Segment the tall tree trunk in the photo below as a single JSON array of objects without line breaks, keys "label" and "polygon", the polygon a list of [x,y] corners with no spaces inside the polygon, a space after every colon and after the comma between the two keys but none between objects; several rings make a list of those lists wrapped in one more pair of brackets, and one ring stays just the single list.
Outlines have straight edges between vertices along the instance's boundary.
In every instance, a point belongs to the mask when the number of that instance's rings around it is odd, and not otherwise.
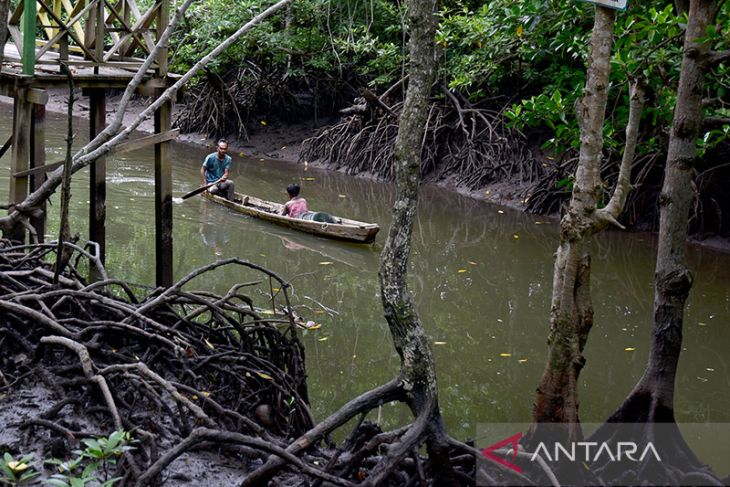
[{"label": "tall tree trunk", "polygon": [[[675,378],[681,349],[684,306],[694,279],[687,266],[686,245],[688,234],[688,216],[694,196],[692,177],[696,160],[696,144],[703,122],[702,95],[705,75],[709,67],[710,47],[703,40],[717,13],[718,1],[691,0],[679,83],[662,191],[659,199],[661,212],[655,280],[654,319],[649,359],[644,374],[626,399],[601,428],[592,435],[590,440],[598,442],[627,441],[627,427],[615,427],[615,423],[629,423],[638,427],[628,430],[640,440],[654,440],[662,459],[661,464],[652,466],[648,461],[634,467],[638,479],[657,485],[722,485],[709,468],[700,462],[686,443],[675,422],[673,404]],[[618,478],[625,473],[620,466],[603,463],[591,465],[591,469],[603,471],[606,479]]]},{"label": "tall tree trunk", "polygon": [[688,235],[688,216],[694,196],[692,179],[696,160],[696,141],[703,123],[702,95],[710,47],[702,40],[706,35],[706,29],[713,24],[717,9],[717,0],[691,0],[685,39],[684,50],[663,186],[659,201],[661,210],[655,280],[654,320],[650,353],[645,372],[625,402],[612,416],[611,421],[622,422],[646,421],[674,422],[673,400],[676,372],[681,349],[684,306],[694,279],[687,265],[686,242]]},{"label": "tall tree trunk", "polygon": [[560,242],[555,259],[547,362],[536,395],[532,433],[537,433],[537,423],[566,423],[568,439],[579,439],[581,435],[579,426],[577,388],[579,374],[585,362],[582,352],[594,319],[589,286],[590,272],[589,237],[597,230],[598,216],[596,209],[602,191],[600,173],[603,144],[603,128],[608,91],[615,11],[596,6],[592,42],[592,47],[584,95],[577,108],[581,134],[580,156],[570,206],[561,221]]},{"label": "tall tree trunk", "polygon": [[427,446],[430,460],[437,470],[441,467],[448,469],[448,448],[438,403],[435,365],[429,340],[413,304],[407,282],[408,262],[411,246],[411,237],[416,211],[421,173],[422,142],[426,124],[431,90],[435,69],[435,34],[437,23],[435,12],[437,1],[408,0],[408,14],[410,29],[410,80],[402,112],[400,116],[398,135],[395,144],[397,193],[393,209],[393,218],[381,257],[379,276],[384,313],[390,329],[395,347],[401,359],[401,379],[406,393],[407,403],[417,418],[423,418],[425,432],[428,436]]}]

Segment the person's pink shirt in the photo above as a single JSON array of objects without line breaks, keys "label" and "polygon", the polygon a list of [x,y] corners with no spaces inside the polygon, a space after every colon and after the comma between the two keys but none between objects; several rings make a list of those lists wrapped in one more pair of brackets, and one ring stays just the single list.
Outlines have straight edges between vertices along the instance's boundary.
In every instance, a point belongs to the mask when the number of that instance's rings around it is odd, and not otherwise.
[{"label": "person's pink shirt", "polygon": [[300,197],[290,200],[286,205],[288,208],[288,213],[290,217],[294,218],[298,218],[305,213],[309,211],[306,199]]}]

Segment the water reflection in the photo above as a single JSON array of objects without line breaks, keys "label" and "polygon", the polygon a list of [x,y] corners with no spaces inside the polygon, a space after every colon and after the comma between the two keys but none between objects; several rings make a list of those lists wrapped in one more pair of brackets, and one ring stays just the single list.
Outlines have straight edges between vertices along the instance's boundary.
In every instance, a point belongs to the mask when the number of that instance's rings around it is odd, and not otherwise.
[{"label": "water reflection", "polygon": [[224,256],[224,250],[230,240],[231,230],[230,228],[231,222],[226,220],[225,214],[213,208],[211,203],[206,200],[200,199],[200,234],[203,244],[212,249],[215,256],[220,257]]}]

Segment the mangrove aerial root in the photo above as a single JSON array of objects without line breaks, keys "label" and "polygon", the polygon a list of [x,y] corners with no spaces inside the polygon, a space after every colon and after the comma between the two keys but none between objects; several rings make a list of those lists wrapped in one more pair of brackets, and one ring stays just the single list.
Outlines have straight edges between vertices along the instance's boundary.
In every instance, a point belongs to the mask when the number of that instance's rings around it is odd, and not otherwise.
[{"label": "mangrove aerial root", "polygon": [[[424,180],[452,179],[456,184],[473,190],[495,182],[532,183],[542,176],[543,169],[518,134],[505,126],[506,120],[501,112],[472,106],[465,100],[460,100],[446,89],[448,103],[436,102],[431,105],[422,147],[422,170]],[[402,101],[384,110],[382,95],[377,101],[359,104],[344,111],[353,115],[345,117],[338,123],[324,129],[318,135],[303,141],[299,159],[318,160],[336,169],[343,169],[351,174],[368,173],[386,180],[394,180],[394,143],[398,132],[397,115],[402,109]]]},{"label": "mangrove aerial root", "polygon": [[[89,268],[83,257],[92,257],[92,265],[101,266],[92,254],[72,244],[65,244],[72,255],[57,285],[53,285],[56,244],[14,246],[5,240],[0,241],[0,396],[12,397],[15,392],[40,383],[55,394],[56,403],[5,427],[39,431],[70,442],[124,428],[140,441],[134,453],[119,462],[126,470],[126,481],[154,476],[161,452],[172,451],[201,431],[207,432],[196,447],[217,449],[219,438],[233,437],[233,444],[246,446],[253,458],[282,450],[280,438],[299,435],[313,426],[306,390],[303,349],[296,335],[296,323],[289,300],[287,283],[270,271],[239,259],[222,260],[194,271],[170,288],[149,289],[107,278],[101,267],[103,280],[89,284],[81,277]],[[223,266],[234,266],[259,278],[233,287],[224,295],[187,289],[193,279],[209,280]]]}]

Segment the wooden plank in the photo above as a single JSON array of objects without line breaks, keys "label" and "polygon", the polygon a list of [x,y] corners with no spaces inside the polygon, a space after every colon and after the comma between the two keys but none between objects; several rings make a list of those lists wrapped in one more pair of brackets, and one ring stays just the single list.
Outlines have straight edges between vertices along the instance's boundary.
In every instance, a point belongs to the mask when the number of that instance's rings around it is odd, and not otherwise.
[{"label": "wooden plank", "polygon": [[26,97],[26,101],[38,105],[45,105],[48,101],[48,94],[45,90],[41,89],[34,88],[30,88],[27,92]]},{"label": "wooden plank", "polygon": [[[170,10],[170,0],[160,0],[160,7],[157,22],[157,39],[161,38],[165,30],[169,24]],[[161,49],[157,58],[158,64],[157,74],[160,78],[166,76],[168,72],[168,59],[169,51],[168,47]]]},{"label": "wooden plank", "polygon": [[[13,25],[9,24],[8,26],[8,30],[17,48],[18,52],[17,60],[21,58],[20,54],[23,49],[23,38],[22,34],[17,25]],[[8,56],[5,58],[8,59]]]},{"label": "wooden plank", "polygon": [[8,149],[12,146],[13,134],[11,134],[8,139],[5,143],[0,150],[0,158],[6,153]]},{"label": "wooden plank", "polygon": [[[79,12],[84,11],[89,7],[84,1],[78,0],[73,6],[69,0],[62,0],[63,6],[70,18],[73,18],[78,15]],[[84,43],[84,32],[80,24],[73,21],[69,21],[68,26],[74,29],[78,38]]]},{"label": "wooden plank", "polygon": [[63,161],[58,161],[52,163],[19,171],[11,174],[15,178],[19,178],[23,177],[36,175],[52,171],[63,165]]},{"label": "wooden plank", "polygon": [[[173,140],[179,135],[179,129],[173,129],[163,133],[147,136],[127,142],[121,143],[112,149],[107,155],[123,153],[143,148],[155,144],[168,141]],[[12,174],[13,177],[17,178],[36,175],[52,171],[63,165],[63,161],[57,161],[55,162],[26,169]],[[3,145],[3,149],[0,149],[0,158],[6,149]],[[6,145],[11,146],[11,140],[10,139]]]},{"label": "wooden plank", "polygon": [[13,12],[8,22],[9,25],[19,25],[24,8],[24,2],[20,1]]},{"label": "wooden plank", "polygon": [[[72,30],[67,30],[68,34],[84,51],[91,59],[95,59],[93,54],[76,35]],[[53,12],[45,3],[41,2],[40,4],[53,19],[55,21],[60,25],[64,24]],[[89,4],[97,4],[99,0],[92,0]]]},{"label": "wooden plank", "polygon": [[175,139],[180,133],[179,129],[168,130],[168,131],[143,137],[141,138],[121,143],[113,149],[113,153],[121,153],[128,152],[144,148],[151,145],[169,141]]},{"label": "wooden plank", "polygon": [[[129,0],[128,4],[132,12],[137,19],[139,19],[135,26],[134,25],[136,31],[138,24],[148,28],[151,23],[151,19],[155,18],[153,15],[160,6],[160,2],[158,0],[143,16],[138,9],[134,0]],[[146,31],[144,38],[147,44],[147,51],[151,52],[155,44],[150,33]],[[150,23],[146,23],[148,19]]]},{"label": "wooden plank", "polygon": [[[62,30],[44,46],[41,50],[41,54],[36,55],[39,59],[43,53],[44,55],[52,45],[58,42],[62,36],[66,34],[71,27],[78,27],[80,31],[80,22],[90,9],[94,6],[94,2],[90,2],[89,4],[73,17],[69,19],[69,22],[62,25]],[[83,52],[82,48],[77,46],[71,46],[71,47]],[[84,38],[82,34],[80,37],[82,43]]]},{"label": "wooden plank", "polygon": [[103,61],[104,53],[105,24],[105,0],[99,0],[96,18],[97,19],[96,26],[95,42],[94,49],[95,59],[98,61]]}]

